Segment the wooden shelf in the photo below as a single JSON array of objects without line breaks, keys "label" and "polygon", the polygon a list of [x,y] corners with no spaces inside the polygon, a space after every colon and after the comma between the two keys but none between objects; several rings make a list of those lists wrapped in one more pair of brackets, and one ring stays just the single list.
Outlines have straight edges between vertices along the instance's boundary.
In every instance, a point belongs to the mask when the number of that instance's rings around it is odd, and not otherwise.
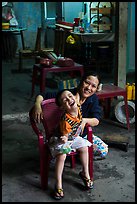
[{"label": "wooden shelf", "polygon": [[60,24],[56,24],[54,25],[61,28],[70,29],[70,30],[73,29],[73,27],[65,25]]},{"label": "wooden shelf", "polygon": [[[104,32],[108,31],[106,32],[112,31],[112,12],[113,6],[111,2],[109,2],[110,4],[107,8],[104,4],[103,8],[100,3],[102,2],[98,2],[97,6],[95,8],[93,7],[92,6],[93,1],[92,3],[91,1],[90,6],[90,22],[92,27],[93,25],[93,32]],[[94,17],[96,22],[96,23],[91,21],[93,21]],[[103,3],[105,3],[104,1]]]}]

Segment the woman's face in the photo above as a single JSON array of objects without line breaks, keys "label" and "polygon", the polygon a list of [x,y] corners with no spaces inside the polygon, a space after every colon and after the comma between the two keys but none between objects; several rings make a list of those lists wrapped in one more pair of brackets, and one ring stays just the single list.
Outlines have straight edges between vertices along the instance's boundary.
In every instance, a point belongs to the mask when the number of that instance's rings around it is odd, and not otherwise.
[{"label": "woman's face", "polygon": [[86,98],[94,94],[97,90],[99,83],[99,81],[97,77],[95,76],[91,76],[93,75],[89,76],[83,81],[80,91],[81,91],[81,96],[82,98]]}]

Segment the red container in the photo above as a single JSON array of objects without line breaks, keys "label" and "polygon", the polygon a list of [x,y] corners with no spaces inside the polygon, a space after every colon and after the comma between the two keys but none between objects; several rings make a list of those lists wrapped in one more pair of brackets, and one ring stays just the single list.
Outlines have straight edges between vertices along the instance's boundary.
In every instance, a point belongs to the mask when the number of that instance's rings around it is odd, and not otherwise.
[{"label": "red container", "polygon": [[79,24],[80,18],[74,18],[74,26],[79,26]]},{"label": "red container", "polygon": [[54,62],[50,59],[46,58],[41,58],[40,61],[40,65],[43,67],[52,67],[53,64],[51,63]]},{"label": "red container", "polygon": [[70,67],[73,66],[74,66],[74,61],[70,58],[62,58],[57,61],[57,65],[63,67],[69,67],[70,65]]}]

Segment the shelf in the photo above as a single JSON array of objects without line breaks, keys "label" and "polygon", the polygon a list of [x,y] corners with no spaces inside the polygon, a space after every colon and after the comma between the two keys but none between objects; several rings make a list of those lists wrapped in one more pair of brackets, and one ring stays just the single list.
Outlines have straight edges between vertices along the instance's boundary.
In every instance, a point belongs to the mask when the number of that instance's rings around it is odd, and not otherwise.
[{"label": "shelf", "polygon": [[98,4],[94,8],[92,7],[93,3],[92,5],[93,2],[90,3],[90,9],[89,7],[90,13],[90,21],[91,25],[93,28],[93,32],[112,32],[112,12],[113,6],[111,2],[103,2],[103,5],[102,2],[97,2]]},{"label": "shelf", "polygon": [[67,29],[72,30],[73,28],[74,27],[70,26],[59,24],[55,24],[55,26]]},{"label": "shelf", "polygon": [[109,7],[111,8],[107,7],[109,8],[99,8],[99,13],[102,14],[109,14],[110,16],[111,12],[111,9],[113,8]]}]

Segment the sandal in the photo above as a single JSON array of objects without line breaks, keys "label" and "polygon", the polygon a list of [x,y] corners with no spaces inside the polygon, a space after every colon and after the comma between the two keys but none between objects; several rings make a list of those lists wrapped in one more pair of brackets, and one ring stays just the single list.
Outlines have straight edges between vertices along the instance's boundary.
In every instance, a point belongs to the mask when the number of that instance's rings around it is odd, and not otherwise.
[{"label": "sandal", "polygon": [[53,197],[58,200],[59,200],[64,197],[64,193],[62,196],[63,190],[64,189],[57,189],[55,186],[55,189]]},{"label": "sandal", "polygon": [[79,175],[83,182],[87,190],[88,189],[92,189],[93,187],[93,181],[91,181],[91,179],[86,178],[82,173],[81,171],[79,174]]}]

